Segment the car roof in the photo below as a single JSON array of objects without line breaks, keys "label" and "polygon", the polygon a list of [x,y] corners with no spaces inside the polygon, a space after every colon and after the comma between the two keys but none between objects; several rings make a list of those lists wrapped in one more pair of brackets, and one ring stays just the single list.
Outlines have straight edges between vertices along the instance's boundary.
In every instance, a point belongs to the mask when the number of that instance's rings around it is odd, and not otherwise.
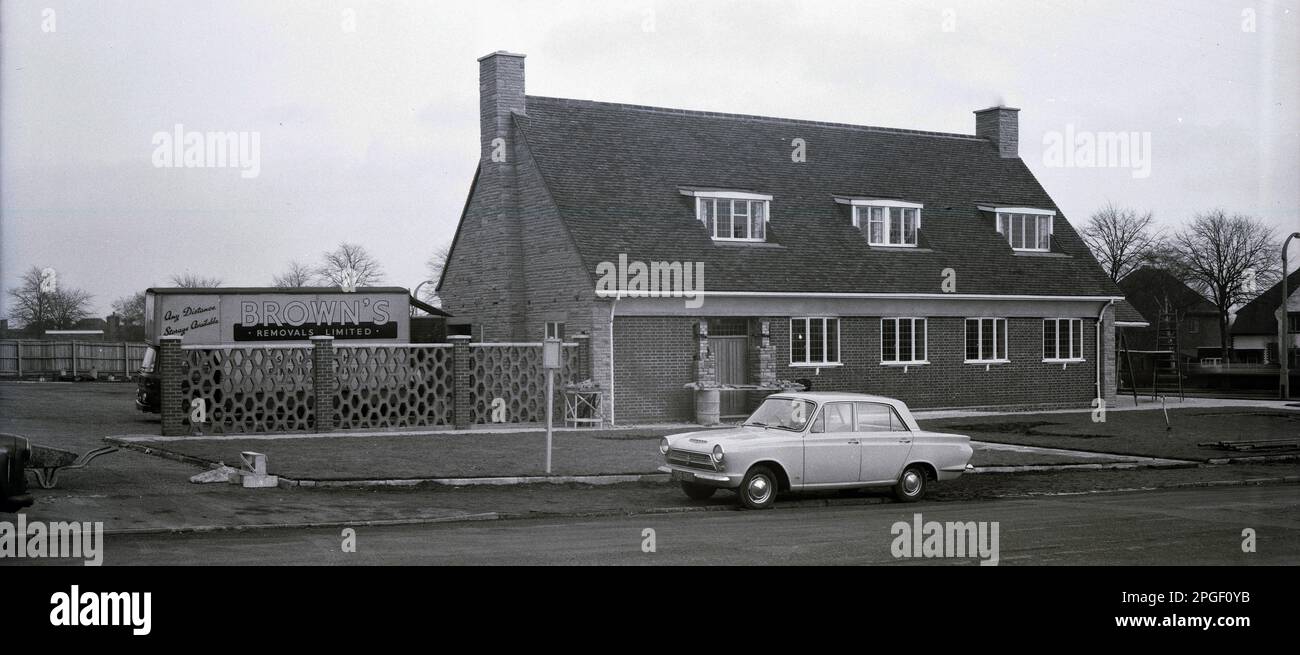
[{"label": "car roof", "polygon": [[875,395],[846,392],[825,392],[785,392],[777,394],[772,397],[807,399],[818,403],[834,401],[867,401],[884,403],[894,405],[906,405],[901,400]]}]

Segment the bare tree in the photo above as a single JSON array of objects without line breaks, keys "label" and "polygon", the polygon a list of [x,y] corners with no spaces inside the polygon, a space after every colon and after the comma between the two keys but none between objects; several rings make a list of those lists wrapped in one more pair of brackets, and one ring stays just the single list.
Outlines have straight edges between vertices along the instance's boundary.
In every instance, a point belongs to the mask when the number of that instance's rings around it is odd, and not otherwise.
[{"label": "bare tree", "polygon": [[306,287],[312,284],[315,273],[309,266],[296,261],[291,261],[284,273],[274,276],[272,286],[282,288],[291,288]]},{"label": "bare tree", "polygon": [[112,310],[120,317],[122,327],[142,326],[144,322],[145,293],[141,291],[129,296],[119,298],[111,303]]},{"label": "bare tree", "polygon": [[421,289],[421,300],[434,306],[441,306],[441,301],[437,293],[437,285],[439,284],[450,254],[450,245],[445,244],[436,248],[433,254],[426,263],[428,274],[427,280],[432,281]]},{"label": "bare tree", "polygon": [[222,279],[215,277],[208,277],[202,276],[188,272],[181,274],[172,274],[169,279],[175,286],[183,288],[211,288],[220,287],[222,283]]},{"label": "bare tree", "polygon": [[1153,227],[1154,216],[1150,211],[1140,215],[1132,209],[1117,207],[1108,202],[1105,206],[1093,213],[1088,222],[1080,231],[1081,236],[1095,257],[1112,280],[1117,282],[1133,271],[1149,262],[1162,241],[1161,233]]},{"label": "bare tree", "polygon": [[49,329],[73,329],[80,320],[89,316],[89,307],[92,296],[84,291],[59,284],[52,270],[34,266],[21,276],[19,286],[9,289],[12,300],[11,315],[28,330],[38,332]]},{"label": "bare tree", "polygon": [[327,285],[344,287],[351,286],[357,287],[378,285],[383,283],[384,274],[380,263],[360,245],[344,242],[333,250],[323,254],[321,264],[316,271],[317,276]]},{"label": "bare tree", "polygon": [[1231,342],[1228,323],[1231,309],[1252,299],[1275,282],[1280,274],[1277,260],[1280,246],[1273,229],[1258,219],[1240,214],[1229,216],[1223,210],[1217,209],[1196,215],[1191,223],[1174,234],[1171,240],[1172,254],[1177,262],[1176,273],[1210,300],[1218,308],[1222,352],[1228,361],[1232,360]]}]

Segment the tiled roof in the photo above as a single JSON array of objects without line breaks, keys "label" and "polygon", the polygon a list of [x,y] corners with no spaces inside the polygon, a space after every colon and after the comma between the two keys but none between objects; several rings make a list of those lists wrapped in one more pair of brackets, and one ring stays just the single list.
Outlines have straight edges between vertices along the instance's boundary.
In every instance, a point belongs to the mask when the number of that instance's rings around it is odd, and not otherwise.
[{"label": "tiled roof", "polygon": [[1168,306],[1183,314],[1210,315],[1217,315],[1217,310],[1214,305],[1194,290],[1165,270],[1153,267],[1142,267],[1130,273],[1119,282],[1119,286],[1129,303],[1153,325],[1158,325],[1162,306]]},{"label": "tiled roof", "polygon": [[[1277,335],[1278,325],[1275,313],[1279,307],[1281,296],[1281,280],[1277,284],[1242,307],[1237,313],[1231,331],[1235,335]],[[1294,298],[1295,289],[1300,288],[1300,269],[1288,274],[1288,292]],[[1288,310],[1294,308],[1294,299]]]},{"label": "tiled roof", "polygon": [[[706,291],[940,293],[944,269],[955,269],[958,294],[1121,296],[1022,160],[1000,158],[993,143],[973,136],[675,110],[528,96],[527,115],[514,116],[594,280],[597,265],[626,253],[631,261],[704,261]],[[693,200],[679,193],[681,187],[744,189],[772,195],[768,243],[760,246],[715,243],[695,218]],[[849,207],[835,203],[834,195],[899,198],[922,203],[922,248],[901,251],[870,247],[852,225]],[[1016,254],[996,231],[993,217],[976,207],[991,204],[1056,210],[1053,255]],[[805,140],[807,162],[792,163],[792,139]]]}]

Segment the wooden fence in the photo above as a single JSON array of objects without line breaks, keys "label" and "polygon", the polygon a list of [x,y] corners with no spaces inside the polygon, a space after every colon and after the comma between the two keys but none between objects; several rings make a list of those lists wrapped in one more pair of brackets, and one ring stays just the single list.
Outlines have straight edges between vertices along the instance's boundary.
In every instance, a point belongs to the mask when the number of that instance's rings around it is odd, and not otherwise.
[{"label": "wooden fence", "polygon": [[74,341],[12,340],[0,340],[0,377],[58,377],[67,376],[88,378],[94,376],[103,377],[108,376],[133,377],[138,370],[148,346],[142,343]]}]

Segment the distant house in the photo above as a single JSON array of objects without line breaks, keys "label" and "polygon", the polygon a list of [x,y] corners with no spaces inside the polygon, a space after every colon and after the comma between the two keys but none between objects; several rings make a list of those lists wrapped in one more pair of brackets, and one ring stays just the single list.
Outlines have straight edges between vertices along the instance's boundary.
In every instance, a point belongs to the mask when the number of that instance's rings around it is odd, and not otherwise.
[{"label": "distant house", "polygon": [[1157,335],[1162,313],[1173,313],[1178,327],[1179,353],[1183,358],[1198,361],[1202,358],[1219,357],[1222,346],[1218,311],[1215,305],[1167,271],[1153,267],[1142,267],[1132,272],[1118,283],[1127,300],[1149,325],[1145,327],[1128,327],[1124,329],[1124,339],[1129,350],[1149,351],[1158,350]]},{"label": "distant house", "polygon": [[[944,133],[619,104],[525,95],[524,56],[500,52],[480,58],[480,160],[437,293],[476,341],[529,341],[585,334],[591,341],[591,377],[620,421],[690,419],[693,399],[687,383],[741,386],[802,379],[816,389],[865,392],[898,397],[917,407],[1085,405],[1098,396],[1113,397],[1115,386],[1114,318],[1124,298],[1018,153],[1018,109],[999,106],[975,111],[974,134]],[[723,394],[723,415],[744,412],[745,394]]]},{"label": "distant house", "polygon": [[[1279,361],[1277,312],[1280,306],[1281,292],[1281,281],[1242,307],[1237,313],[1231,331],[1234,352],[1239,362],[1273,364]],[[1300,367],[1300,277],[1300,270],[1288,275],[1288,299],[1287,306],[1288,336],[1290,341],[1291,367]]]}]

